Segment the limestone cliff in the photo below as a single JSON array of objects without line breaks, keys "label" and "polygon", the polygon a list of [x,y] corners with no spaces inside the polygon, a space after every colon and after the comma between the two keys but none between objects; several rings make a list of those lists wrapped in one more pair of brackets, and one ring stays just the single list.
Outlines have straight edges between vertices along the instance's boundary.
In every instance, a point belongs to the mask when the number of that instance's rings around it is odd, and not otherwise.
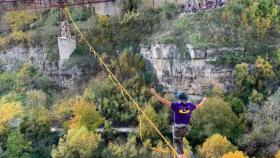
[{"label": "limestone cliff", "polygon": [[76,82],[82,78],[83,76],[80,69],[75,65],[65,70],[62,63],[52,62],[51,64],[47,59],[46,54],[44,54],[43,49],[44,48],[38,47],[24,48],[17,46],[18,47],[13,47],[9,49],[1,50],[0,51],[0,71],[14,71],[18,69],[20,65],[24,63],[28,63],[33,65],[38,68],[41,73],[48,76],[55,81],[56,81],[59,86],[64,87],[68,87],[68,88],[72,87],[75,83]]},{"label": "limestone cliff", "polygon": [[150,66],[154,69],[158,79],[159,83],[165,87],[167,92],[172,92],[176,90],[184,90],[193,95],[201,95],[205,89],[210,85],[208,84],[214,84],[223,88],[230,87],[232,79],[231,80],[232,69],[228,68],[219,67],[215,67],[211,62],[216,60],[217,56],[222,53],[226,50],[237,51],[244,51],[244,48],[236,48],[206,49],[194,49],[191,45],[187,45],[188,50],[184,54],[179,54],[175,45],[154,44],[149,48],[142,47],[141,52],[142,56],[149,62]]}]

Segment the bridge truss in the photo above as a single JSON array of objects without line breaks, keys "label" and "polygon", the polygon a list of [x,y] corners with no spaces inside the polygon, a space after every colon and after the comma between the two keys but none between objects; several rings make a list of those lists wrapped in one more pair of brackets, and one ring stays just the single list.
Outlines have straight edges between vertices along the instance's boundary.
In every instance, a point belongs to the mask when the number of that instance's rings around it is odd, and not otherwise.
[{"label": "bridge truss", "polygon": [[82,6],[88,4],[100,3],[107,2],[112,2],[116,0],[0,0],[0,13],[3,12],[11,11],[28,10],[44,9],[57,8],[63,8],[66,6]]}]

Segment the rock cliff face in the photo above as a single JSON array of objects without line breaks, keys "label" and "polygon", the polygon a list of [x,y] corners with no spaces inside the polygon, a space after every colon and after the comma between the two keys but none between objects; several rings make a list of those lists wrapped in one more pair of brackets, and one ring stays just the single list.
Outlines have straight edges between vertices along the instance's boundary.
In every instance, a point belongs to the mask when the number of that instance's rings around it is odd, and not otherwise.
[{"label": "rock cliff face", "polygon": [[245,51],[241,48],[237,48],[231,49],[232,48],[210,49],[202,50],[198,49],[194,49],[191,45],[187,45],[188,51],[183,54],[179,54],[175,45],[154,44],[150,48],[146,48],[142,47],[141,52],[142,56],[149,62],[151,67],[155,70],[159,83],[165,87],[167,92],[172,92],[178,90],[183,90],[187,91],[190,95],[201,95],[207,88],[210,84],[214,84],[223,88],[228,88],[231,84],[231,80],[232,69],[219,67],[221,68],[216,67],[209,62],[215,61],[219,54],[226,50],[241,51]]},{"label": "rock cliff face", "polygon": [[24,63],[28,63],[33,65],[39,69],[42,73],[48,76],[55,81],[56,81],[59,86],[63,87],[67,87],[69,88],[73,86],[78,80],[82,78],[81,70],[79,70],[77,66],[74,66],[68,69],[67,70],[63,69],[62,63],[52,62],[54,63],[49,63],[41,47],[26,48],[18,47],[14,47],[6,50],[0,50],[0,71],[13,71],[17,70],[20,66],[20,65]]}]

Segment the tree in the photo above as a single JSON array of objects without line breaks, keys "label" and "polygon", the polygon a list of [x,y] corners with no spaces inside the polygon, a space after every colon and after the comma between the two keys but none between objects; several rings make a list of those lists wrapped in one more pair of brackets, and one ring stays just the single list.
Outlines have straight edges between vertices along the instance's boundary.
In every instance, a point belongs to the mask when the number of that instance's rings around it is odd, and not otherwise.
[{"label": "tree", "polygon": [[29,24],[33,22],[37,17],[36,18],[36,14],[33,14],[29,12],[23,11],[19,11],[21,12],[15,11],[17,12],[9,12],[9,13],[5,15],[4,19],[5,23],[7,23],[11,27],[13,31],[17,31],[24,30],[24,27]]},{"label": "tree", "polygon": [[30,24],[37,19],[37,15],[29,12],[23,11],[18,12],[18,11],[16,12],[10,12],[5,15],[4,18],[5,23],[7,23],[11,28],[12,32],[8,37],[7,39],[15,41],[21,43],[30,41],[31,34],[23,31],[26,31],[28,29],[28,25]]},{"label": "tree", "polygon": [[162,142],[159,142],[156,147],[158,150],[167,151],[167,152],[162,152],[154,150],[150,151],[146,146],[142,146],[138,145],[137,141],[137,137],[134,135],[129,135],[128,139],[126,140],[120,140],[118,139],[113,142],[109,142],[109,143],[108,147],[104,150],[103,151],[101,156],[99,157],[106,158],[137,158],[141,157],[150,158],[167,158],[172,157],[172,151],[168,152],[170,150],[168,147],[163,147]]},{"label": "tree", "polygon": [[24,139],[24,135],[19,132],[21,131],[16,130],[12,132],[8,135],[8,136],[7,140],[5,144],[6,149],[4,155],[8,158],[28,158],[31,151],[31,143]]},{"label": "tree", "polygon": [[32,87],[32,83],[34,78],[37,74],[37,69],[33,66],[29,64],[23,64],[20,70],[16,73],[17,83],[17,87],[18,91],[22,91],[20,92],[27,90],[25,89],[30,89]]},{"label": "tree", "polygon": [[197,144],[201,143],[201,140],[205,139],[207,137],[211,136],[212,134],[219,133],[225,136],[234,142],[236,142],[239,137],[244,131],[244,122],[237,117],[231,109],[230,105],[221,98],[215,97],[209,99],[205,103],[203,107],[203,108],[195,110],[192,117],[191,122],[191,127],[190,134],[188,135],[190,142]]},{"label": "tree", "polygon": [[[162,131],[162,129],[165,129],[167,125],[167,121],[165,117],[167,116],[157,114],[152,106],[146,106],[144,110],[145,113],[149,118],[155,125],[158,128]],[[146,118],[142,115],[141,115],[138,117],[140,122],[141,119],[141,131],[139,131],[145,139],[146,138],[153,138],[158,137],[158,134],[151,125]],[[165,121],[160,121],[163,120]]]},{"label": "tree", "polygon": [[15,89],[16,80],[15,79],[15,75],[12,73],[5,72],[5,73],[0,74],[0,96],[1,96],[8,93],[13,90]]},{"label": "tree", "polygon": [[121,157],[130,158],[146,157],[148,156],[147,151],[145,148],[141,148],[137,146],[136,137],[134,136],[132,136],[127,139],[127,142],[110,142],[108,146],[108,149],[104,150],[102,154],[102,157],[107,158],[123,158]]},{"label": "tree", "polygon": [[280,148],[276,154],[275,153],[275,158],[280,158]]},{"label": "tree", "polygon": [[275,76],[272,65],[267,61],[259,56],[258,56],[255,63],[254,67],[255,67],[254,75],[256,79],[256,81],[255,86],[258,91],[265,92],[265,94],[270,93],[267,91],[269,91],[268,87],[271,88],[272,88],[271,86]]},{"label": "tree", "polygon": [[[111,77],[106,78],[102,76],[100,80],[100,78],[91,80],[88,86],[84,93],[84,98],[88,101],[96,104],[99,111],[106,119],[111,121],[115,124],[122,124],[137,125],[137,109],[130,107],[134,104],[130,101],[127,101],[128,97],[123,93],[117,83],[113,83],[109,78]],[[135,100],[143,104],[151,98],[148,91],[148,85],[150,81],[147,81],[145,75],[146,73],[144,61],[140,55],[128,51],[124,51],[119,55],[117,59],[111,59],[110,67],[112,67],[112,71],[127,90]]]},{"label": "tree", "polygon": [[233,76],[236,86],[235,88],[237,92],[236,93],[238,97],[239,95],[246,104],[248,101],[247,97],[248,98],[250,96],[253,85],[255,81],[254,77],[250,74],[249,69],[249,65],[245,63],[241,63],[243,64],[237,64],[234,69],[233,72]]},{"label": "tree", "polygon": [[269,100],[263,104],[265,105],[260,105],[255,103],[250,105],[248,110],[249,112],[249,120],[252,125],[251,130],[242,136],[237,145],[246,152],[249,156],[262,157],[273,157],[275,153],[280,145],[280,138],[279,134],[280,128],[280,106],[279,108],[280,100],[280,90],[277,90],[272,96],[267,99]]},{"label": "tree", "polygon": [[245,110],[245,106],[243,102],[240,98],[235,97],[230,100],[230,105],[233,112],[237,115],[242,114]]},{"label": "tree", "polygon": [[239,140],[238,146],[243,150],[250,156],[253,156],[258,158],[265,157],[273,157],[273,156],[277,150],[280,140],[279,134],[280,128],[279,124],[271,123],[263,125],[253,125],[253,129],[248,133],[242,136],[240,142]]},{"label": "tree", "polygon": [[222,158],[249,158],[241,151],[233,151],[235,152],[230,152],[223,155]]},{"label": "tree", "polygon": [[241,1],[241,4],[246,7],[244,8],[241,15],[242,17],[242,25],[248,28],[250,28],[249,26],[253,27],[255,29],[257,34],[262,37],[268,32],[274,28],[276,28],[280,26],[278,25],[279,19],[279,8],[277,4],[276,0],[262,0],[258,1]]},{"label": "tree", "polygon": [[105,119],[97,112],[95,107],[94,105],[87,102],[82,98],[79,98],[72,103],[71,108],[71,109],[73,112],[74,117],[70,120],[69,125],[70,128],[79,128],[84,126],[85,127],[89,130],[91,131],[95,131],[100,125],[104,123]]},{"label": "tree", "polygon": [[11,102],[13,103],[8,103],[0,104],[0,133],[5,129],[7,123],[11,120],[18,116],[19,116],[22,111],[22,108],[20,104],[15,102]]},{"label": "tree", "polygon": [[227,140],[227,138],[219,134],[213,134],[213,135],[206,139],[206,141],[202,144],[203,145],[198,147],[198,156],[201,158],[216,158],[223,157],[221,156],[228,152],[233,151],[237,148],[233,146],[230,141]]},{"label": "tree", "polygon": [[50,157],[50,153],[52,149],[52,145],[58,144],[57,143],[58,139],[59,139],[57,135],[53,132],[50,131],[51,127],[52,127],[50,114],[48,110],[44,109],[44,107],[38,107],[40,108],[32,109],[27,109],[28,113],[27,111],[22,119],[20,126],[21,133],[24,134],[25,138],[31,141],[32,143],[32,152],[30,153],[31,157]]},{"label": "tree", "polygon": [[[266,96],[270,94],[272,89],[273,91],[272,85],[275,75],[272,65],[267,61],[259,56],[258,56],[256,60],[254,65],[249,65],[244,63],[236,65],[233,72],[233,75],[236,86],[235,87],[235,92],[236,96],[240,98],[246,103],[248,103],[250,95],[263,95]],[[254,96],[250,99],[254,100]],[[261,92],[264,94],[259,94],[259,92]]]},{"label": "tree", "polygon": [[140,3],[141,5],[142,0],[123,0],[121,4],[122,8],[122,12],[125,13],[134,11],[138,11],[137,10],[139,6]]},{"label": "tree", "polygon": [[86,127],[83,127],[79,128],[75,128],[68,130],[67,134],[62,138],[59,141],[59,143],[57,147],[53,149],[51,154],[53,158],[70,158],[79,157],[88,158],[92,157],[93,152],[98,146],[101,141],[101,136],[91,131],[88,131]]},{"label": "tree", "polygon": [[26,105],[28,106],[37,108],[41,106],[45,106],[46,102],[46,95],[43,91],[37,90],[30,90],[26,92],[27,100],[27,101]]}]

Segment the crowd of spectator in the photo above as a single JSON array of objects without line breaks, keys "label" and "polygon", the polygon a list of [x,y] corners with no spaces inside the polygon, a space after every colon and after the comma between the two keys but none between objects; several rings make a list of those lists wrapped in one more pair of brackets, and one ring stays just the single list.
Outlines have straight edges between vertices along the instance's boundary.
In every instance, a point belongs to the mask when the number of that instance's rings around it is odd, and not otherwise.
[{"label": "crowd of spectator", "polygon": [[195,3],[187,3],[183,5],[182,6],[182,11],[185,13],[193,12],[197,12],[199,10],[214,9],[220,6],[222,6],[229,2],[229,0],[204,0],[206,1]]}]

